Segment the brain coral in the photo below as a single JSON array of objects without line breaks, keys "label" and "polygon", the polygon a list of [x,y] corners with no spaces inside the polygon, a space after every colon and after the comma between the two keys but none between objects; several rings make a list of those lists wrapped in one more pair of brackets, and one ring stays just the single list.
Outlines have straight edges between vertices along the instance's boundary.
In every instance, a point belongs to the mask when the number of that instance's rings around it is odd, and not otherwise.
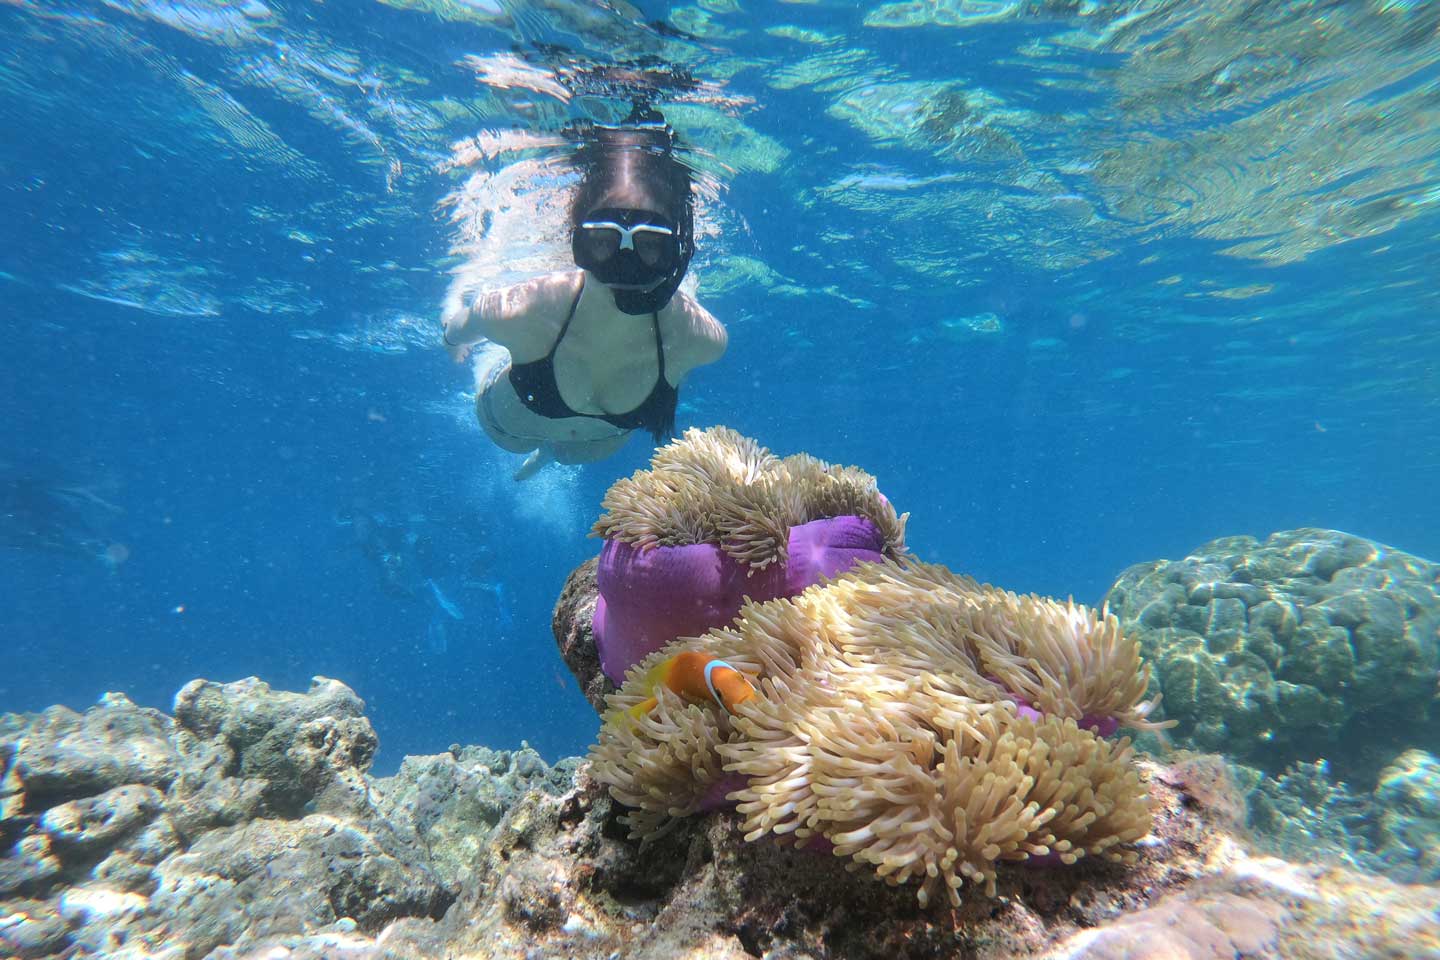
[{"label": "brain coral", "polygon": [[606,539],[597,571],[598,598],[594,618],[594,633],[603,671],[616,683],[637,660],[681,636],[695,635],[732,620],[745,598],[766,599],[794,595],[823,577],[843,572],[858,560],[899,559],[905,555],[903,518],[879,492],[873,477],[857,468],[833,466],[804,454],[781,458],[731,429],[688,430],[683,438],[657,450],[649,468],[613,484],[603,500],[604,512],[591,532]]},{"label": "brain coral", "polygon": [[1184,559],[1138,564],[1123,573],[1105,599],[1155,663],[1168,715],[1178,720],[1181,741],[1203,750],[1217,750],[1275,773],[1297,762],[1326,758],[1338,775],[1371,783],[1377,769],[1409,745],[1424,745],[1438,727],[1433,712],[1440,655],[1440,566],[1364,539],[1333,530],[1300,529],[1272,534],[1263,543],[1245,535],[1207,542]]},{"label": "brain coral", "polygon": [[[943,887],[953,904],[966,878],[993,893],[996,864],[1033,858],[1070,863],[1087,854],[1125,862],[1134,856],[1120,847],[1147,834],[1152,816],[1145,789],[1131,762],[1129,740],[1113,743],[1076,724],[1084,716],[1112,718],[1144,729],[1156,701],[1144,699],[1147,675],[1134,644],[1120,632],[1114,619],[1079,606],[1007,593],[927,564],[867,563],[795,597],[747,604],[733,627],[676,642],[635,666],[616,695],[592,755],[592,773],[634,812],[627,818],[636,837],[654,836],[670,819],[708,808],[725,796],[738,802],[748,840],[770,834],[799,842],[820,839],[894,885],[917,879],[923,905]],[[693,702],[647,682],[653,668],[684,650],[722,659],[752,679],[759,693],[728,713],[712,702]],[[1014,705],[1017,698],[1034,705],[1023,717]]]}]

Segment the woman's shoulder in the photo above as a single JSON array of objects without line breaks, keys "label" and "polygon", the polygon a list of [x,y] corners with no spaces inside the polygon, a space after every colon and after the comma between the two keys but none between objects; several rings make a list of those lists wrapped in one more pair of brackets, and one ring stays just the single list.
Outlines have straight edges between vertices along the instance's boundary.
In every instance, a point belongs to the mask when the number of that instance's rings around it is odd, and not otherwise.
[{"label": "woman's shoulder", "polygon": [[499,313],[514,315],[547,309],[557,306],[568,308],[583,278],[580,270],[562,270],[541,275],[492,291],[488,296],[494,297],[502,307]]},{"label": "woman's shoulder", "polygon": [[563,322],[581,282],[581,273],[575,269],[541,275],[484,293],[479,305],[482,331],[487,338],[510,349],[518,362],[523,362],[538,350],[543,355]]},{"label": "woman's shoulder", "polygon": [[667,354],[679,350],[687,366],[697,366],[713,362],[723,355],[728,341],[727,330],[707,309],[688,293],[677,292],[666,307],[662,319],[669,320],[661,328],[674,340],[678,337],[678,342],[667,342]]},{"label": "woman's shoulder", "polygon": [[679,329],[703,336],[712,336],[717,332],[723,335],[725,327],[692,295],[678,290],[662,312],[670,314]]}]

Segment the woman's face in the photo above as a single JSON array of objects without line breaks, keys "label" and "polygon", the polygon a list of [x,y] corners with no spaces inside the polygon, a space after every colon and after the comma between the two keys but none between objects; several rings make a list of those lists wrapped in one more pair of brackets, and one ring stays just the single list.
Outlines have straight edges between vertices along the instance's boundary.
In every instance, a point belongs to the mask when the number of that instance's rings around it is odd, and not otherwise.
[{"label": "woman's face", "polygon": [[681,257],[680,240],[675,223],[651,211],[616,208],[602,208],[591,212],[576,225],[572,241],[572,252],[577,265],[591,272],[604,283],[618,289],[647,290],[671,276]]}]

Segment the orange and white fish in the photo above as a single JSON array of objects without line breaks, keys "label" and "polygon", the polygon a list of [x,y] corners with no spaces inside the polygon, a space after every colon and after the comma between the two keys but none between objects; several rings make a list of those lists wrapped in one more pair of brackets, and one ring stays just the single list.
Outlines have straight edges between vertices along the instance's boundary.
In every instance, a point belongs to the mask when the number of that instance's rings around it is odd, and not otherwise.
[{"label": "orange and white fish", "polygon": [[[731,713],[742,703],[756,695],[756,689],[746,676],[726,662],[696,651],[685,651],[658,664],[649,670],[643,680],[646,689],[655,690],[662,685],[692,702],[703,702],[709,698]],[[657,697],[652,696],[628,709],[628,714],[636,718],[643,717],[658,703]]]}]

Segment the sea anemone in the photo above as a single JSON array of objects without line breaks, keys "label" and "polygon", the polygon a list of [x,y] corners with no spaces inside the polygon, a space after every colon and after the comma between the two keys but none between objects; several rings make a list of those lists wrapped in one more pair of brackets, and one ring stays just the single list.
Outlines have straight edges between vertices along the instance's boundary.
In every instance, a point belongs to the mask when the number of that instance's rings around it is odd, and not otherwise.
[{"label": "sea anemone", "polygon": [[873,477],[857,468],[832,466],[803,453],[780,459],[754,441],[726,427],[688,430],[683,438],[657,450],[649,468],[613,484],[603,500],[604,511],[591,532],[606,539],[597,575],[599,595],[593,624],[602,670],[615,683],[641,658],[675,639],[729,623],[746,598],[761,600],[794,595],[824,577],[840,573],[859,561],[905,558],[904,521],[878,489]]},{"label": "sea anemone", "polygon": [[[932,564],[868,563],[792,598],[748,603],[732,627],[677,642],[641,661],[607,702],[611,710],[591,754],[593,774],[626,806],[633,836],[644,839],[664,830],[673,819],[710,807],[721,789],[737,804],[748,840],[770,835],[802,843],[819,839],[893,885],[918,879],[920,903],[930,903],[941,886],[954,904],[966,879],[993,894],[997,863],[1028,860],[1072,862],[1087,855],[1125,862],[1135,857],[1123,847],[1149,831],[1151,808],[1127,739],[1112,743],[1076,723],[1087,716],[1105,716],[1141,728],[1159,726],[1146,718],[1156,702],[1143,700],[1148,674],[1112,617],[1077,606],[996,590]],[[658,664],[688,649],[719,659],[749,677],[759,693],[729,713],[711,701],[695,702],[646,682]],[[1021,716],[1017,699],[1032,708]]]},{"label": "sea anemone", "polygon": [[895,560],[904,555],[905,516],[899,516],[877,488],[874,477],[858,468],[834,466],[803,453],[780,459],[763,446],[729,428],[687,429],[683,438],[658,448],[649,467],[611,485],[602,502],[604,512],[591,529],[593,535],[641,548],[712,543],[754,572],[787,559],[790,528],[819,519],[847,516],[866,517],[881,533],[880,551]]}]

